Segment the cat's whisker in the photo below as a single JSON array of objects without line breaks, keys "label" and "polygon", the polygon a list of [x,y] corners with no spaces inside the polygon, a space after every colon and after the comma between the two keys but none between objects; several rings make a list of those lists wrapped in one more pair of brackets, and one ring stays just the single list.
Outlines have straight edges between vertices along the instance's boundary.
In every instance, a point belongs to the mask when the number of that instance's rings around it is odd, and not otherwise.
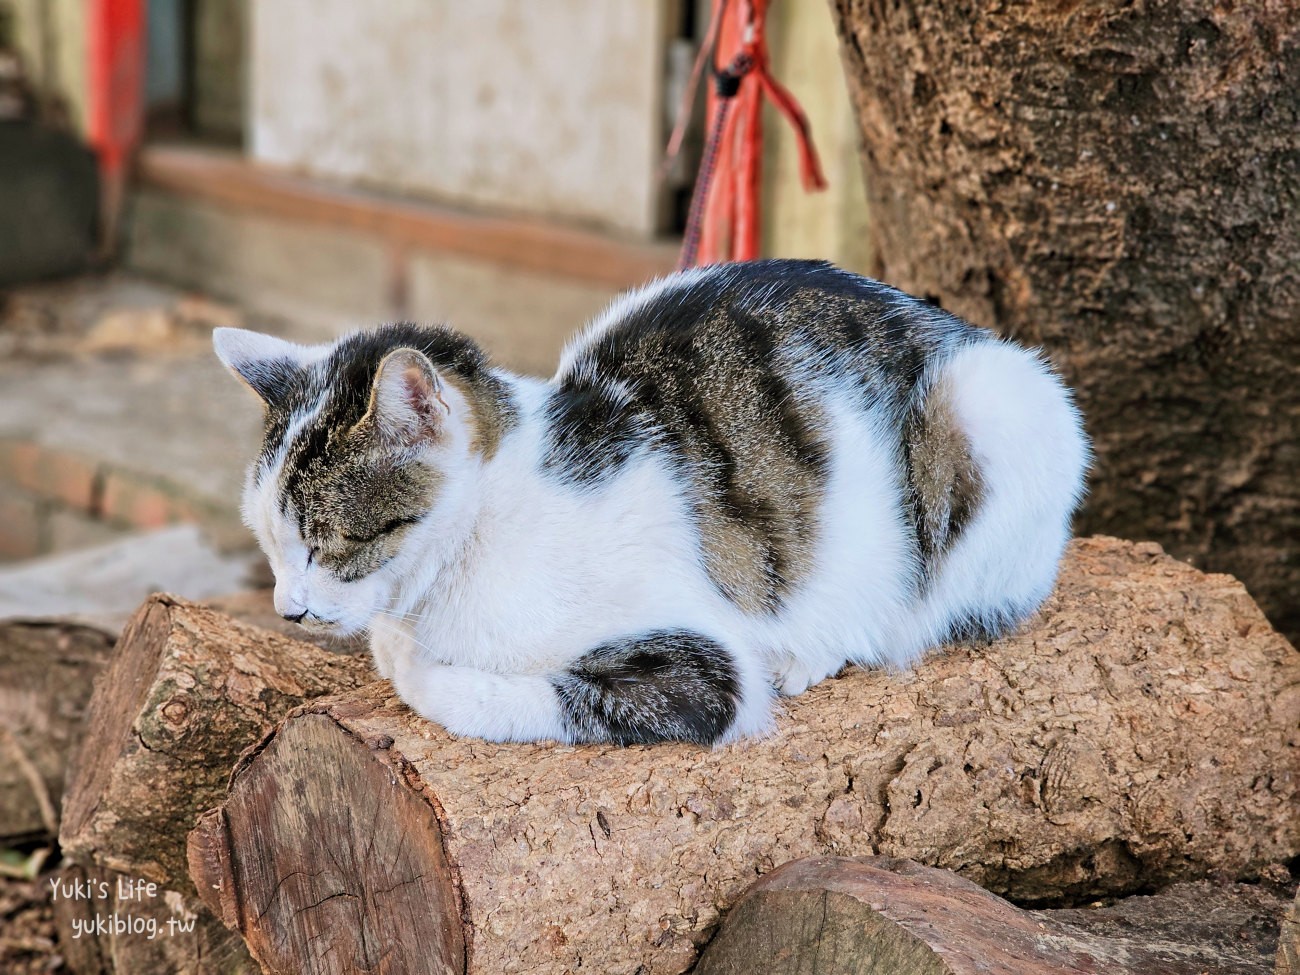
[{"label": "cat's whisker", "polygon": [[375,611],[375,615],[393,619],[405,622],[419,622],[424,618],[421,614],[415,613],[401,613],[389,610],[380,609]]}]

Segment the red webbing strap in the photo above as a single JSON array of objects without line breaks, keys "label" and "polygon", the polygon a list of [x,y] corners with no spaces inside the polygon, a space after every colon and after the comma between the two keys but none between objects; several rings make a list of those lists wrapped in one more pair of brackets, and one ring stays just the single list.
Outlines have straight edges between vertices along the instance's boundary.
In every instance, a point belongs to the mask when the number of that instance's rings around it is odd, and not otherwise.
[{"label": "red webbing strap", "polygon": [[[767,0],[716,0],[708,35],[718,34],[713,51],[714,75],[724,75],[742,63],[748,66],[741,74],[734,99],[711,92],[708,104],[709,137],[693,197],[679,268],[730,260],[748,260],[759,256],[761,239],[762,101],[769,99],[795,131],[803,185],[809,192],[827,187],[805,114],[794,97],[771,75],[766,36]],[[720,60],[729,67],[720,71],[716,66]]]}]

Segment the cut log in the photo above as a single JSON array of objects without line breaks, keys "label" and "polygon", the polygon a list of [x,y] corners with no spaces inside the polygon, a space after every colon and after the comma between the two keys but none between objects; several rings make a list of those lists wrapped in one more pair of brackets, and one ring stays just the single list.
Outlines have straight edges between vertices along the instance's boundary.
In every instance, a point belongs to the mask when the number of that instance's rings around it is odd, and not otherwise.
[{"label": "cut log", "polygon": [[1275,975],[1300,975],[1300,891],[1282,921],[1278,946]]},{"label": "cut log", "polygon": [[762,873],[803,856],[888,854],[953,869],[970,880],[1025,902],[1076,900],[1211,874],[1244,876],[1299,852],[1300,657],[1272,628],[1236,580],[1202,574],[1146,545],[1096,538],[1072,544],[1057,592],[1025,632],[990,646],[954,646],[907,673],[851,671],[790,701],[773,737],[709,751],[681,744],[648,747],[500,745],[453,737],[405,709],[385,682],[301,707],[239,763],[224,803],[205,815],[190,838],[190,869],[200,895],[247,943],[267,972],[345,972],[407,965],[429,972],[558,973],[575,970],[675,973],[688,969],[723,911]]},{"label": "cut log", "polygon": [[[0,621],[0,846],[56,838],[68,762],[79,742],[94,680],[110,657],[117,635],[116,631],[63,619],[14,618]],[[207,604],[238,619],[328,648],[330,641],[282,619],[273,610],[269,592],[251,591],[211,600]]]},{"label": "cut log", "polygon": [[185,836],[199,814],[223,796],[230,771],[242,751],[260,738],[292,708],[312,698],[358,686],[372,678],[368,657],[332,651],[249,625],[164,593],[150,597],[128,624],[89,704],[84,740],[70,768],[60,840],[64,853],[82,864],[93,864],[181,891],[189,887],[185,864]]},{"label": "cut log", "polygon": [[[66,956],[77,975],[238,975],[256,970],[239,937],[223,928],[196,897],[185,868],[185,836],[201,812],[223,796],[231,770],[243,749],[261,739],[291,708],[320,695],[360,685],[372,677],[368,657],[330,649],[236,620],[218,611],[160,593],[148,598],[126,627],[89,703],[84,739],[69,770],[60,842],[71,863],[62,874],[69,884],[81,879],[92,893],[108,890],[107,896],[56,901],[61,933],[71,938],[74,923],[88,925]],[[262,619],[265,600],[260,596],[235,596],[223,603],[230,611]],[[118,881],[128,886],[156,882],[156,892],[127,901],[117,896]],[[134,918],[135,927],[113,924],[113,918]],[[167,934],[150,936],[149,924],[164,928]]]},{"label": "cut log", "polygon": [[703,954],[694,975],[794,975],[801,972],[822,975],[985,975],[1099,975],[1270,975],[1272,963],[1270,947],[1242,937],[1241,916],[1264,909],[1265,923],[1275,931],[1283,900],[1241,885],[1180,885],[1163,895],[1128,899],[1100,911],[1024,911],[953,873],[894,858],[809,858],[786,864],[760,879],[740,898]]},{"label": "cut log", "polygon": [[270,630],[294,640],[313,643],[332,652],[360,653],[362,649],[361,641],[354,641],[356,645],[341,645],[339,640],[324,631],[312,631],[279,615],[273,608],[273,589],[257,588],[200,600],[202,605],[241,621],[263,629]]},{"label": "cut log", "polygon": [[0,847],[56,836],[67,758],[79,740],[84,714],[95,676],[108,658],[115,638],[99,628],[52,621],[11,620],[0,623]]},{"label": "cut log", "polygon": [[59,939],[59,952],[74,975],[256,975],[259,971],[240,939],[221,925],[203,906],[178,892],[141,887],[135,878],[93,866],[64,865],[50,891]]},{"label": "cut log", "polygon": [[1282,919],[1288,906],[1288,899],[1272,882],[1240,883],[1211,880],[1177,883],[1153,895],[1134,895],[1104,906],[1034,911],[1033,915],[1065,929],[1072,937],[1095,941],[1098,946],[1094,953],[1129,959],[1155,955],[1151,962],[1139,969],[1162,975],[1272,975]]},{"label": "cut log", "polygon": [[1097,453],[1083,529],[1158,540],[1177,556],[1240,577],[1283,633],[1300,642],[1300,440],[1294,435],[1300,411],[1300,342],[1295,341],[1300,308],[1297,127],[1300,122],[1300,4],[1170,0],[1154,3],[1113,3],[1106,0],[981,5],[978,11],[950,0],[832,0],[849,87],[862,137],[861,153],[879,277],[973,321],[1046,348],[1077,392]]}]

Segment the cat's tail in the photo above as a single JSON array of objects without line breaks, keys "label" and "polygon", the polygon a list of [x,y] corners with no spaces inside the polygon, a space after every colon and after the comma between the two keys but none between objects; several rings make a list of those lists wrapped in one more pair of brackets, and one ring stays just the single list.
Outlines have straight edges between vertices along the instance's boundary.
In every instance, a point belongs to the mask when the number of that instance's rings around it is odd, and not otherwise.
[{"label": "cat's tail", "polygon": [[400,697],[417,712],[455,733],[498,741],[528,741],[554,739],[570,743],[611,742],[622,745],[677,741],[714,745],[769,729],[772,691],[763,674],[715,640],[686,630],[659,630],[609,641],[586,652],[561,671],[549,674],[497,674],[465,667],[437,665],[422,661],[398,661],[393,681]]},{"label": "cat's tail", "polygon": [[748,679],[742,662],[719,642],[686,630],[662,630],[609,642],[586,653],[553,680],[567,724],[577,741],[612,741],[624,745],[676,739],[709,745],[764,730],[769,720],[767,683]]}]

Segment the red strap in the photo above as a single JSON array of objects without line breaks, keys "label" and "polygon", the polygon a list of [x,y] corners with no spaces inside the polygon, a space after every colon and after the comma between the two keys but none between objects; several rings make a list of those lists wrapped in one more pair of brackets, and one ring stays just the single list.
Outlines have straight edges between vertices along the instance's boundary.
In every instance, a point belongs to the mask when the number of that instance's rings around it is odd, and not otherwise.
[{"label": "red strap", "polygon": [[[827,184],[812,138],[808,119],[794,97],[771,74],[765,32],[768,0],[714,0],[714,14],[709,33],[718,32],[713,65],[734,63],[738,55],[748,55],[753,67],[742,77],[734,104],[719,135],[714,170],[697,181],[697,191],[708,194],[701,208],[698,249],[688,258],[684,248],[683,259],[705,264],[728,260],[751,260],[760,254],[761,224],[762,100],[769,99],[795,131],[799,154],[801,178],[806,191],[822,190]],[[718,109],[719,97],[711,91],[708,103],[710,130]],[[721,7],[723,11],[720,25],[716,23]]]}]

